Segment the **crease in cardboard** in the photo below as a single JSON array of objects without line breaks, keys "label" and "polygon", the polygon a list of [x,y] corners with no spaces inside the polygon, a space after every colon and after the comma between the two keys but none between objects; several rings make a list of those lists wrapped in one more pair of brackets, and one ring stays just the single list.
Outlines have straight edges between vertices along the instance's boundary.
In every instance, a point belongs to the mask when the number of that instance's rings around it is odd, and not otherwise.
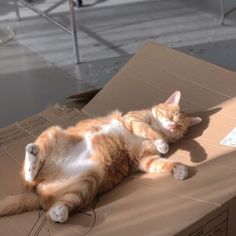
[{"label": "crease in cardboard", "polygon": [[[95,228],[97,219],[97,213],[95,207],[96,209],[96,206],[92,208],[93,216],[94,216],[93,219],[92,225],[90,227],[87,231],[88,232],[84,232],[81,236],[84,236],[88,234]],[[92,216],[90,215],[89,215],[90,217]],[[85,212],[84,214],[86,214]]]},{"label": "crease in cardboard", "polygon": [[183,198],[190,199],[196,201],[200,203],[204,203],[218,207],[221,207],[221,204],[211,201],[207,201],[202,199],[188,196],[187,195],[177,194],[178,195]]},{"label": "crease in cardboard", "polygon": [[41,232],[47,221],[47,219],[45,215],[43,210],[38,210],[38,216],[37,218],[30,229],[27,235],[28,236],[38,236],[40,232]]}]

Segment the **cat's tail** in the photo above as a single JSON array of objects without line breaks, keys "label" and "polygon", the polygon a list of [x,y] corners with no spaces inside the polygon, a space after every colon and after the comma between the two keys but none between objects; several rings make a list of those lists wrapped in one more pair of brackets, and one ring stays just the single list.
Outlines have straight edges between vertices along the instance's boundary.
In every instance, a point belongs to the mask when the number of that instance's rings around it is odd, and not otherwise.
[{"label": "cat's tail", "polygon": [[9,196],[5,198],[0,201],[0,216],[12,215],[28,211],[31,211],[36,210],[40,208],[40,203],[38,195],[34,193],[30,192],[26,192],[17,195],[11,196]]}]

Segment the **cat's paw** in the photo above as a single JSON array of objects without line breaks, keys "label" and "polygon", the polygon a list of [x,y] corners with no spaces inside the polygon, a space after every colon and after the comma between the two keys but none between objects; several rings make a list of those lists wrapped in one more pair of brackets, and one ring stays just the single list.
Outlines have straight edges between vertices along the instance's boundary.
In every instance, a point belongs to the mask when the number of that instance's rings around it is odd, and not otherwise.
[{"label": "cat's paw", "polygon": [[26,181],[31,182],[32,182],[35,177],[37,174],[40,167],[40,158],[37,156],[39,152],[39,148],[36,144],[32,143],[26,146],[25,160],[24,167],[24,177]]},{"label": "cat's paw", "polygon": [[55,222],[59,223],[63,223],[66,222],[69,216],[69,213],[67,208],[63,205],[54,205],[56,206],[52,206],[49,210],[47,214],[49,218],[50,219]]},{"label": "cat's paw", "polygon": [[182,164],[176,164],[173,170],[173,174],[175,178],[175,179],[179,180],[183,180],[187,178],[188,176],[188,167]]},{"label": "cat's paw", "polygon": [[161,139],[157,139],[154,143],[158,151],[162,154],[166,154],[169,150],[169,146],[167,142],[165,140]]},{"label": "cat's paw", "polygon": [[27,152],[35,156],[37,156],[39,152],[39,148],[36,144],[32,143],[31,143],[27,145],[26,148],[26,152]]}]

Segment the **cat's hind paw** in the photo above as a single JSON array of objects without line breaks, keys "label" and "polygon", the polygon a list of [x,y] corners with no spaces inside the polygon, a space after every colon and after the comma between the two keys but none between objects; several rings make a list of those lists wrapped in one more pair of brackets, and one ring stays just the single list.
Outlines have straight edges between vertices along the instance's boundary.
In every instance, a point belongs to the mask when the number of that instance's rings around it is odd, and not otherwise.
[{"label": "cat's hind paw", "polygon": [[33,155],[37,156],[39,152],[39,148],[36,144],[32,143],[31,143],[27,145],[26,148],[26,152],[27,152]]},{"label": "cat's hind paw", "polygon": [[169,150],[169,146],[167,142],[165,140],[161,139],[157,139],[154,143],[159,153],[160,152],[162,154],[166,154]]},{"label": "cat's hind paw", "polygon": [[173,174],[175,178],[175,179],[179,180],[183,180],[187,178],[188,178],[188,167],[182,164],[176,164],[173,170]]},{"label": "cat's hind paw", "polygon": [[49,218],[50,219],[55,222],[59,223],[63,223],[66,222],[69,216],[69,214],[68,210],[65,206],[60,204],[61,205],[55,205],[50,208],[47,214]]},{"label": "cat's hind paw", "polygon": [[39,147],[36,144],[32,143],[26,146],[25,160],[24,167],[24,177],[26,181],[31,182],[32,182],[35,177],[37,174],[40,167],[40,159],[38,156],[39,151]]}]

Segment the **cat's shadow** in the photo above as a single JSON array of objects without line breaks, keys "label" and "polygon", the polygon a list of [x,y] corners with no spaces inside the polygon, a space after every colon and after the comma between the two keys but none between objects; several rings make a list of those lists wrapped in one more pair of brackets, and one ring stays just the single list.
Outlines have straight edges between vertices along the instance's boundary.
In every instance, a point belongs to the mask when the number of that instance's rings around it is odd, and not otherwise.
[{"label": "cat's shadow", "polygon": [[218,107],[203,112],[199,112],[190,114],[192,116],[198,116],[202,118],[202,122],[199,124],[195,126],[190,129],[188,134],[182,140],[177,143],[172,145],[168,154],[164,157],[168,158],[174,155],[175,152],[180,149],[189,152],[190,158],[191,158],[191,162],[195,163],[199,163],[207,159],[207,153],[203,146],[194,139],[200,136],[201,136],[204,131],[208,128],[210,121],[210,116],[220,111],[222,108]]}]

